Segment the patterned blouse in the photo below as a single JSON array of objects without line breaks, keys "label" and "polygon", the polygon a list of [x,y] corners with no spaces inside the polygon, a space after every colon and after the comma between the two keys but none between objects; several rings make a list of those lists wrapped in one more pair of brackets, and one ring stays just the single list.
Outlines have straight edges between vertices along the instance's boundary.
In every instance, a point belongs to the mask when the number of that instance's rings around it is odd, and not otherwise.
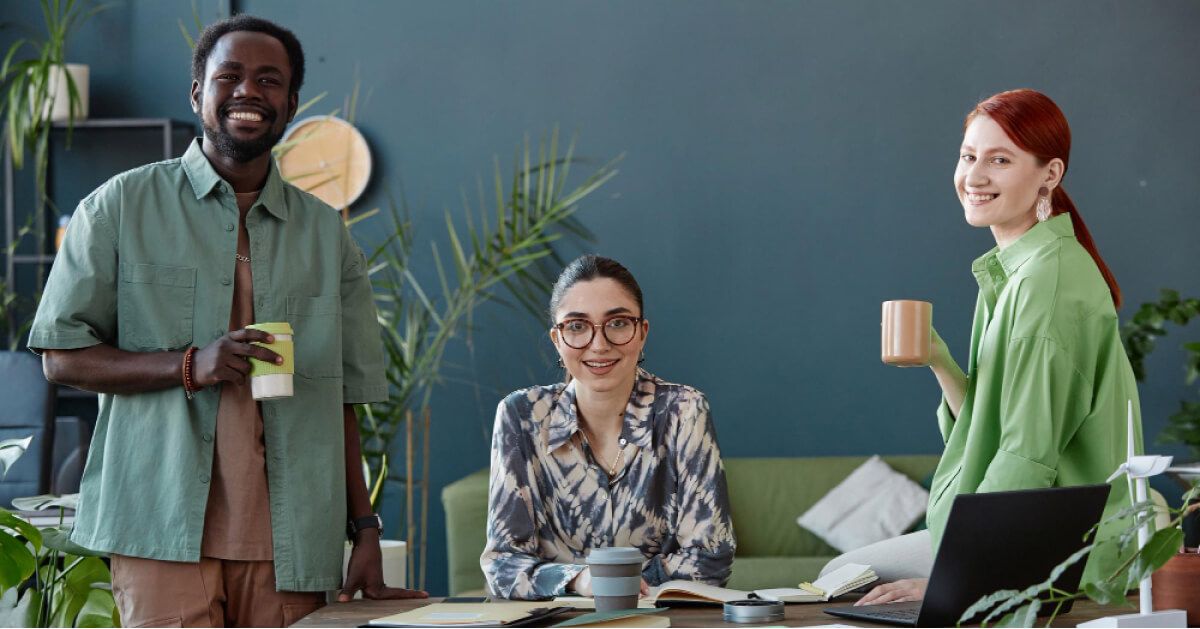
[{"label": "patterned blouse", "polygon": [[513,599],[545,599],[564,594],[568,584],[585,568],[588,548],[633,545],[645,555],[642,576],[652,586],[673,579],[690,579],[722,586],[729,578],[736,544],[730,515],[726,479],[706,398],[693,387],[668,383],[640,369],[626,410],[619,444],[623,447],[623,468],[612,480],[595,460],[577,424],[574,383],[532,387],[510,394],[498,406],[493,435],[486,547],[480,561],[491,595]]}]

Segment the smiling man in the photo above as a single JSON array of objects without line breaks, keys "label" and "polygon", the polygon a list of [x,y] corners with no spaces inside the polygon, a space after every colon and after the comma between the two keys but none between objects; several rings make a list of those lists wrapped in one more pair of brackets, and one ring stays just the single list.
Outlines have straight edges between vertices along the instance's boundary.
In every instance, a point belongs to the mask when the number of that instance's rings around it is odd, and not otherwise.
[{"label": "smiling man", "polygon": [[[125,626],[288,626],[324,604],[326,591],[341,588],[340,601],[361,590],[367,598],[400,598],[426,595],[383,585],[379,546],[380,520],[371,510],[362,471],[354,405],[387,398],[382,348],[364,256],[333,209],[282,180],[270,153],[296,112],[304,71],[303,50],[292,32],[259,18],[239,16],[209,26],[198,40],[193,56],[191,102],[205,130],[181,158],[149,165],[116,176],[81,201],[49,279],[28,342],[40,354],[49,380],[101,393],[99,417],[83,479],[73,542],[112,555],[113,590]],[[246,328],[256,322],[289,322],[295,333],[295,392],[291,398],[256,402],[249,389],[249,358],[278,362],[270,334]],[[342,584],[343,543],[347,532],[354,544],[346,579]]]}]

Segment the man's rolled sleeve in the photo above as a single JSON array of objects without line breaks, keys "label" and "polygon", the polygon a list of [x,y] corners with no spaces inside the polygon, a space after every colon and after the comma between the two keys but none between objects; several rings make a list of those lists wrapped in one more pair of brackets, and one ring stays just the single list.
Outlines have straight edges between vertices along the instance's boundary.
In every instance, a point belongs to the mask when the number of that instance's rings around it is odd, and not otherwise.
[{"label": "man's rolled sleeve", "polygon": [[385,364],[380,325],[378,321],[365,256],[347,231],[343,227],[342,246],[342,271],[341,288],[342,322],[343,403],[368,403],[384,401],[388,398],[388,388],[385,372]]},{"label": "man's rolled sleeve", "polygon": [[79,349],[103,343],[115,344],[117,335],[117,233],[102,209],[108,186],[104,186],[81,203],[72,217],[62,246],[54,262],[31,328],[28,346],[39,355],[43,349]]}]

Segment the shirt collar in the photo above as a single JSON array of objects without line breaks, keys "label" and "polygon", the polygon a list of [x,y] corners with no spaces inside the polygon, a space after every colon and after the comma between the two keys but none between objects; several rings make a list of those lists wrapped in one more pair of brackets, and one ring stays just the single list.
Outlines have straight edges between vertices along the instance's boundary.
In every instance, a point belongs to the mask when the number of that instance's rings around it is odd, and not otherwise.
[{"label": "shirt collar", "polygon": [[[204,154],[201,145],[203,138],[195,138],[181,159],[182,166],[197,200],[201,199],[210,194],[223,180]],[[288,219],[288,208],[284,201],[284,183],[274,159],[272,159],[265,184],[256,203],[261,204],[272,214],[283,221]]]},{"label": "shirt collar", "polygon": [[[652,434],[651,425],[657,378],[639,367],[636,374],[636,380],[624,413],[624,423],[620,437],[627,442],[644,449],[652,446]],[[579,430],[575,390],[577,381],[572,380],[557,397],[552,408],[546,436],[547,442],[547,451],[554,451],[568,442]]]},{"label": "shirt collar", "polygon": [[1046,221],[1037,223],[1018,239],[1002,250],[996,246],[972,263],[972,272],[981,283],[985,277],[990,277],[995,283],[999,283],[1015,273],[1034,253],[1048,244],[1062,238],[1074,238],[1073,224],[1067,214],[1060,214]]}]

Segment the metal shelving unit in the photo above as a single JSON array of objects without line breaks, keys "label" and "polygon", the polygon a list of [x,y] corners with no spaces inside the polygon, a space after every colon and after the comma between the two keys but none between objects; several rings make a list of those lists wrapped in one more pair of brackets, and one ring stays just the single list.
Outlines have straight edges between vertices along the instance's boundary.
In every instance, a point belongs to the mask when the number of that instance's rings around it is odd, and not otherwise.
[{"label": "metal shelving unit", "polygon": [[[72,126],[75,133],[85,132],[90,129],[161,129],[161,141],[163,159],[170,159],[175,156],[176,145],[174,135],[176,131],[189,130],[194,133],[195,127],[193,123],[165,118],[102,118],[75,121]],[[14,169],[10,146],[5,141],[4,158],[4,215],[5,237],[11,239],[16,232],[15,213]],[[51,264],[54,258],[53,254],[17,254],[6,257],[4,278],[7,286],[13,286],[16,268],[20,264]],[[68,125],[64,121],[53,124],[54,129],[67,129]]]}]

